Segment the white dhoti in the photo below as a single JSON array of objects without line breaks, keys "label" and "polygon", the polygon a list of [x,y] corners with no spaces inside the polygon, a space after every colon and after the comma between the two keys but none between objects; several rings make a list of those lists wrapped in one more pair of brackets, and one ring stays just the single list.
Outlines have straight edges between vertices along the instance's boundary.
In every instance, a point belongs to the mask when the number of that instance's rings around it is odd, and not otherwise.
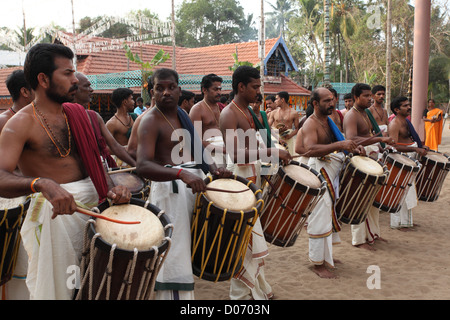
[{"label": "white dhoti", "polygon": [[226,159],[226,153],[221,151],[225,146],[222,136],[215,136],[208,139],[207,140],[209,143],[217,148],[217,149],[210,152],[211,156],[218,168],[225,168],[227,164]]},{"label": "white dhoti", "polygon": [[[314,264],[318,265],[327,264],[334,267],[332,251],[332,245],[340,242],[339,234],[337,232],[337,228],[333,228],[333,222],[338,223],[333,209],[334,205],[333,199],[328,188],[308,218],[308,223],[307,230],[309,237],[309,260]],[[309,158],[308,165],[313,169],[319,172],[323,169],[326,175],[326,179],[336,196],[338,193],[339,179],[339,175],[342,168],[345,157],[344,153],[337,153],[331,155],[330,161],[326,161],[313,157]]]},{"label": "white dhoti", "polygon": [[286,149],[291,155],[295,155],[296,154],[295,149],[296,139],[297,135],[295,135],[292,137],[288,139],[285,139],[284,137],[285,135],[290,133],[294,130],[290,129],[286,130],[288,131],[282,132],[284,133],[280,135],[280,140],[283,140],[286,144]]},{"label": "white dhoti", "polygon": [[[268,254],[268,249],[266,241],[264,237],[260,219],[258,218],[255,223],[249,243],[247,247],[242,268],[239,271],[230,281],[230,300],[247,300],[251,299],[260,300],[265,300],[270,299],[273,295],[271,287],[265,279],[264,270],[264,259]],[[256,178],[256,185],[260,187],[259,163],[241,165],[239,164],[229,164],[227,169],[231,171],[236,175],[243,177],[250,180]]]},{"label": "white dhoti", "polygon": [[[417,194],[415,182],[413,178],[412,184],[409,188],[399,211],[395,213],[390,213],[390,224],[391,228],[403,228],[407,227],[408,228],[413,227],[412,209],[418,205]],[[416,158],[417,154],[415,152],[406,153],[413,158]],[[418,147],[416,142],[410,146],[413,147]]]},{"label": "white dhoti", "polygon": [[[52,219],[52,204],[45,199],[41,193],[35,193],[32,197],[29,209],[21,230],[24,247],[29,257],[26,283],[30,292],[30,299],[49,300],[68,300],[73,298],[75,286],[72,282],[73,272],[80,264],[83,245],[85,226],[89,216],[75,212],[71,215],[60,215]],[[78,206],[87,208],[91,208],[98,205],[98,194],[90,178],[79,181],[60,185],[73,196]]]},{"label": "white dhoti", "polygon": [[[365,221],[357,225],[351,225],[352,239],[352,243],[354,246],[362,244],[366,242],[372,244],[376,239],[380,238],[380,234],[379,215],[380,209],[375,207],[371,205]],[[366,154],[372,158],[377,159],[383,155],[378,151],[380,151],[378,143],[371,145],[365,147]]]},{"label": "white dhoti", "polygon": [[[152,182],[151,187],[150,202],[165,212],[174,227],[171,240],[171,246],[170,251],[157,276],[155,287],[156,293],[155,299],[160,300],[194,300],[194,280],[191,259],[191,223],[195,202],[196,196],[188,186],[180,180],[173,180],[175,181]],[[182,168],[191,172],[203,178],[205,177],[204,173],[199,169],[189,168],[189,163],[181,166],[174,166],[174,168]]]}]

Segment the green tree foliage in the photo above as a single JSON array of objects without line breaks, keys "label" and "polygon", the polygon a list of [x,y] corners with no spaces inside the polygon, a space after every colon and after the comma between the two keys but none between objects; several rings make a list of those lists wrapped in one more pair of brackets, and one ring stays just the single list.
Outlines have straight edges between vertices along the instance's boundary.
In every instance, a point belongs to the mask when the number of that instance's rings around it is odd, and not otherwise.
[{"label": "green tree foliage", "polygon": [[181,46],[188,47],[197,47],[232,43],[247,40],[256,37],[256,31],[251,24],[251,16],[245,16],[243,9],[236,0],[194,0],[190,1],[184,0],[176,14],[177,18],[176,25],[176,43]]}]

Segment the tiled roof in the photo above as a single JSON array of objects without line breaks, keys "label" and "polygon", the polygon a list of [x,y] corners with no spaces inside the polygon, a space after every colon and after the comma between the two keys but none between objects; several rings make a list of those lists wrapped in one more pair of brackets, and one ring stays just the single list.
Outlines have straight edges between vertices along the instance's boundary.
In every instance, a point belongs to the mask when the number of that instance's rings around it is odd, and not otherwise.
[{"label": "tiled roof", "polygon": [[[258,57],[258,41],[251,42],[219,45],[207,47],[195,48],[190,48],[176,47],[176,69],[179,74],[205,75],[210,73],[214,73],[220,76],[232,76],[232,71],[228,69],[234,64],[233,52],[238,54],[238,61],[248,61],[255,65],[261,62]],[[108,50],[87,53],[80,50],[77,54],[77,70],[87,75],[92,75],[123,72],[134,70],[139,70],[141,66],[133,62],[129,61],[125,55],[125,50],[116,49]],[[138,54],[144,62],[150,61],[161,48],[171,56],[168,60],[157,67],[172,67],[172,63],[173,47],[167,46],[146,44],[140,45],[135,44],[131,49],[134,54]],[[295,95],[310,95],[309,91],[303,88],[287,77],[281,76],[281,83],[265,83],[264,90],[266,94],[274,94],[283,90]],[[3,79],[3,74],[13,72],[11,67],[8,71],[0,70],[0,94],[9,95],[4,84],[7,74]],[[267,39],[265,43],[265,55],[271,52],[275,45],[279,42],[279,38]],[[112,43],[112,39],[94,37],[84,41],[85,43],[101,41],[107,43]],[[132,88],[136,93],[140,93],[140,87]],[[102,90],[102,93],[107,93],[113,90]]]},{"label": "tiled roof", "polygon": [[14,71],[19,69],[23,69],[23,67],[10,67],[12,68],[0,69],[0,97],[3,96],[10,96],[10,94],[6,86],[5,82],[8,76]]}]

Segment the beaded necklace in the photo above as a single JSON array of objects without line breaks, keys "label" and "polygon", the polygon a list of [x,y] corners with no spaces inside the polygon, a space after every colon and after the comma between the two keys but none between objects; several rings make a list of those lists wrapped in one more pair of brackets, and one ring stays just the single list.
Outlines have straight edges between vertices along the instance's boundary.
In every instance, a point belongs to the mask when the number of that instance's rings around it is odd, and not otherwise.
[{"label": "beaded necklace", "polygon": [[[68,131],[68,144],[69,146],[67,150],[63,145],[57,138],[54,134],[53,131],[49,125],[47,120],[45,117],[37,108],[34,101],[32,102],[33,112],[35,117],[39,122],[42,127],[46,132],[48,136],[56,148],[61,158],[65,158],[66,157],[70,154],[71,150],[71,132],[67,117],[64,111],[63,112],[63,116],[64,116]],[[64,155],[60,150],[63,149],[65,153]],[[39,114],[39,118],[37,117],[36,112]],[[45,122],[45,127],[44,125]]]},{"label": "beaded necklace", "polygon": [[249,118],[243,110],[236,104],[234,100],[232,100],[232,104],[243,114],[249,123],[251,128],[254,129],[255,127],[255,125],[252,119],[251,121]]}]

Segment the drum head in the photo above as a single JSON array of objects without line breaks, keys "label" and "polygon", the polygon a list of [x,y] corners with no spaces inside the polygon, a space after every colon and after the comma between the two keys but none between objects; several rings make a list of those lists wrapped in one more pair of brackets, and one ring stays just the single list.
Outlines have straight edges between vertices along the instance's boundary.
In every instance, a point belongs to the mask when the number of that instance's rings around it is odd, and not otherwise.
[{"label": "drum head", "polygon": [[430,151],[426,154],[426,156],[425,157],[436,162],[442,163],[446,164],[445,163],[449,162],[449,159],[445,156],[443,154]]},{"label": "drum head", "polygon": [[413,160],[406,156],[400,153],[390,153],[389,155],[388,153],[388,157],[393,159],[395,161],[407,166],[412,167],[416,167],[417,165],[414,160]]},{"label": "drum head", "polygon": [[116,244],[118,248],[125,250],[134,250],[134,247],[140,251],[145,251],[149,250],[154,246],[159,246],[162,242],[164,238],[164,227],[156,215],[149,210],[140,206],[128,204],[122,205],[115,205],[108,208],[102,212],[102,215],[115,219],[126,221],[141,221],[141,224],[120,224],[101,219],[97,219],[96,224],[96,230],[107,243]]},{"label": "drum head", "polygon": [[109,175],[116,186],[121,185],[125,186],[129,189],[131,193],[136,193],[141,191],[145,186],[145,184],[143,180],[138,176],[134,174],[125,172],[121,172],[123,173],[114,173]]},{"label": "drum head", "polygon": [[13,198],[1,198],[0,196],[0,210],[11,209],[19,207],[20,205],[25,203],[27,199],[26,195],[21,197]]},{"label": "drum head", "polygon": [[350,161],[354,166],[356,168],[365,173],[370,175],[374,175],[378,176],[383,174],[384,173],[383,168],[378,162],[368,157],[362,156],[353,156]]},{"label": "drum head", "polygon": [[210,182],[207,187],[215,188],[219,189],[235,191],[246,190],[245,192],[237,193],[220,192],[207,190],[205,194],[206,198],[213,202],[215,206],[221,208],[239,212],[242,211],[246,212],[252,209],[256,204],[256,198],[254,194],[247,185],[239,181],[232,179],[217,179]]},{"label": "drum head", "polygon": [[290,164],[291,165],[284,166],[283,168],[285,172],[289,177],[305,186],[310,186],[308,187],[313,188],[317,189],[321,187],[321,182],[317,176],[314,173],[307,169],[303,167],[298,165],[294,165]]}]

